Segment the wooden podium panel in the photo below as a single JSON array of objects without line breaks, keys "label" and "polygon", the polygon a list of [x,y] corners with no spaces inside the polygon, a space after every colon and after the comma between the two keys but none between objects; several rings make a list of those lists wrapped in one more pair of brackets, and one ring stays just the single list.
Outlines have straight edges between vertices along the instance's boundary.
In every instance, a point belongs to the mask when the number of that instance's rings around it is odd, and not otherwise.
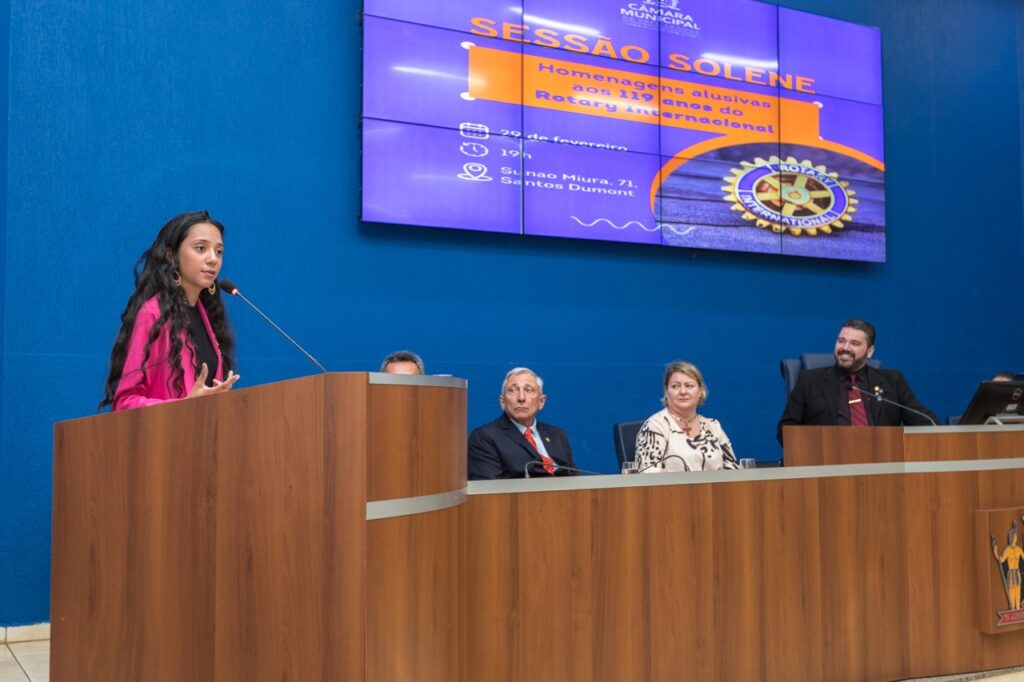
[{"label": "wooden podium panel", "polygon": [[367,642],[366,680],[422,682],[464,682],[466,629],[465,573],[464,508],[460,505],[449,509],[372,521],[368,523]]},{"label": "wooden podium panel", "polygon": [[856,464],[904,461],[903,436],[903,427],[879,427],[785,426],[783,431],[784,454],[783,459],[785,467],[816,465]]},{"label": "wooden podium panel", "polygon": [[[61,423],[55,427],[53,548],[51,604],[51,679],[55,682],[162,682],[323,680],[401,679],[462,680],[462,603],[456,587],[463,582],[459,510],[368,522],[368,495],[407,497],[465,489],[465,382],[424,377],[394,380],[382,375],[361,373],[323,375]],[[391,675],[409,670],[390,664],[413,661],[420,676]],[[408,627],[382,627],[399,621]],[[424,577],[445,574],[433,583]]]},{"label": "wooden podium panel", "polygon": [[408,385],[394,375],[375,375],[376,380],[396,383],[373,383],[368,386],[369,399],[374,407],[368,415],[367,433],[368,445],[367,462],[373,473],[368,479],[367,499],[371,501],[429,495],[463,488],[466,483],[467,474],[466,449],[466,392],[439,386]]},{"label": "wooden podium panel", "polygon": [[785,466],[941,461],[1016,458],[1024,457],[1024,426],[857,427],[839,426],[789,426],[783,428]]},{"label": "wooden podium panel", "polygon": [[[464,518],[462,504],[447,508],[367,521],[367,560],[366,679],[418,682],[463,682],[465,665]],[[437,495],[464,490],[467,481],[466,390],[434,385],[409,385],[407,377],[379,374],[368,387],[370,408],[367,430],[367,501],[372,502]]]},{"label": "wooden podium panel", "polygon": [[[891,635],[906,628],[906,575],[898,570],[889,581],[878,577],[903,545],[900,526],[864,527],[865,506],[898,518],[901,512],[898,477],[879,477],[868,491],[854,478],[757,481],[471,496],[468,512],[469,544],[469,679],[563,681],[718,679],[770,680],[883,679],[884,671],[903,668],[905,638]],[[830,512],[830,498],[847,508]],[[500,520],[509,533],[492,532]]]},{"label": "wooden podium panel", "polygon": [[1016,425],[1008,426],[942,427],[916,427],[905,429],[904,442],[904,453],[905,461],[943,461],[967,459],[985,460],[1024,457],[1024,427]]}]

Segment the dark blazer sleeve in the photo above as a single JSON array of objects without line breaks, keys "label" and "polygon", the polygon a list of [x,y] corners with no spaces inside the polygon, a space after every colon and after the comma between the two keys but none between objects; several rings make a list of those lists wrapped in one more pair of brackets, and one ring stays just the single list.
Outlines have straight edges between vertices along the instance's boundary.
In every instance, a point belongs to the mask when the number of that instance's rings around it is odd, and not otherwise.
[{"label": "dark blazer sleeve", "polygon": [[804,370],[799,376],[797,383],[788,398],[786,407],[777,427],[777,437],[781,445],[783,439],[782,430],[785,425],[834,425],[836,421],[836,414],[838,407],[838,385],[833,367]]},{"label": "dark blazer sleeve", "polygon": [[467,450],[468,460],[468,480],[484,480],[504,478],[504,470],[499,450],[491,431],[490,425],[475,428],[469,437]]},{"label": "dark blazer sleeve", "polygon": [[[824,425],[835,424],[836,420],[828,409],[828,404],[822,395],[822,387],[823,379],[821,370],[804,370],[797,379],[797,383],[787,400],[774,435],[782,445],[782,427],[791,424],[807,424]],[[834,371],[829,368],[824,368],[829,372]]]},{"label": "dark blazer sleeve", "polygon": [[790,393],[783,413],[777,425],[777,438],[779,443],[783,445],[783,426],[788,425],[797,425],[805,423],[805,417],[808,405],[808,397],[812,387],[808,371],[803,371],[799,376],[796,385]]},{"label": "dark blazer sleeve", "polygon": [[917,410],[930,416],[934,423],[938,423],[936,416],[918,400],[902,373],[897,370],[885,370],[884,375],[889,386],[885,397],[913,409],[911,410],[892,406],[897,412],[896,422],[892,425],[904,424],[910,426],[928,426],[933,423],[920,414],[916,414],[913,410]]},{"label": "dark blazer sleeve", "polygon": [[[569,467],[576,468],[577,466],[574,460],[572,449],[567,436],[563,431],[562,436],[565,442],[565,449],[567,462]],[[574,476],[576,472],[572,472]]]}]

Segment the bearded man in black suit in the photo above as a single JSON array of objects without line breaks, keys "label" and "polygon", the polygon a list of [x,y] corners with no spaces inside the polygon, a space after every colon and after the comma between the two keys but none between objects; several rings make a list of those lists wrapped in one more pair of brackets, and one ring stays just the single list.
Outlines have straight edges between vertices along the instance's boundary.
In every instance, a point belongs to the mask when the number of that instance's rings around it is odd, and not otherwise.
[{"label": "bearded man in black suit", "polygon": [[[895,426],[902,424],[912,426],[936,424],[935,417],[916,397],[902,373],[897,370],[876,368],[867,365],[867,360],[874,354],[875,328],[865,320],[853,319],[843,323],[834,348],[835,366],[801,371],[778,425],[777,436],[781,444],[783,425]],[[899,405],[879,400],[875,396],[881,396]]]}]

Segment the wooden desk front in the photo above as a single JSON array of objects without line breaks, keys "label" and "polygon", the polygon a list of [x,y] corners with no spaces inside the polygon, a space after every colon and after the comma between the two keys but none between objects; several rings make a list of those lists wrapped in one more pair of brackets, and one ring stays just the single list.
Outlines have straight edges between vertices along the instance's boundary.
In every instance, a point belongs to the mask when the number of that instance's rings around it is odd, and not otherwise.
[{"label": "wooden desk front", "polygon": [[561,490],[560,482],[472,483],[467,508],[468,680],[620,681],[625,680],[890,680],[1024,665],[1024,632],[984,635],[979,631],[974,576],[977,552],[990,553],[988,546],[975,547],[973,510],[1021,505],[1024,497],[1024,458],[993,462],[939,462],[826,467],[582,479]]},{"label": "wooden desk front", "polygon": [[974,538],[974,510],[1024,506],[1024,430],[954,437],[925,433],[910,457],[902,435],[903,462],[743,471],[470,483],[465,482],[465,388],[438,380],[359,374],[318,377],[58,425],[56,436],[51,678],[54,682],[307,681],[367,680],[424,682],[694,680],[886,680],[1024,665],[1024,631],[981,635],[974,590],[980,544]]}]

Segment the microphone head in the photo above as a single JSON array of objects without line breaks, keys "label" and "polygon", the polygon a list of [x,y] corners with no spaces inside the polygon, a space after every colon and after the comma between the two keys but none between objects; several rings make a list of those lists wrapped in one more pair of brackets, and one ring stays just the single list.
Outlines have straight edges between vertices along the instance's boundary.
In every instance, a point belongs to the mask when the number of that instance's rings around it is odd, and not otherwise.
[{"label": "microphone head", "polygon": [[235,284],[231,280],[227,279],[221,279],[219,284],[222,291],[228,294],[232,295],[236,294],[238,290]]}]

